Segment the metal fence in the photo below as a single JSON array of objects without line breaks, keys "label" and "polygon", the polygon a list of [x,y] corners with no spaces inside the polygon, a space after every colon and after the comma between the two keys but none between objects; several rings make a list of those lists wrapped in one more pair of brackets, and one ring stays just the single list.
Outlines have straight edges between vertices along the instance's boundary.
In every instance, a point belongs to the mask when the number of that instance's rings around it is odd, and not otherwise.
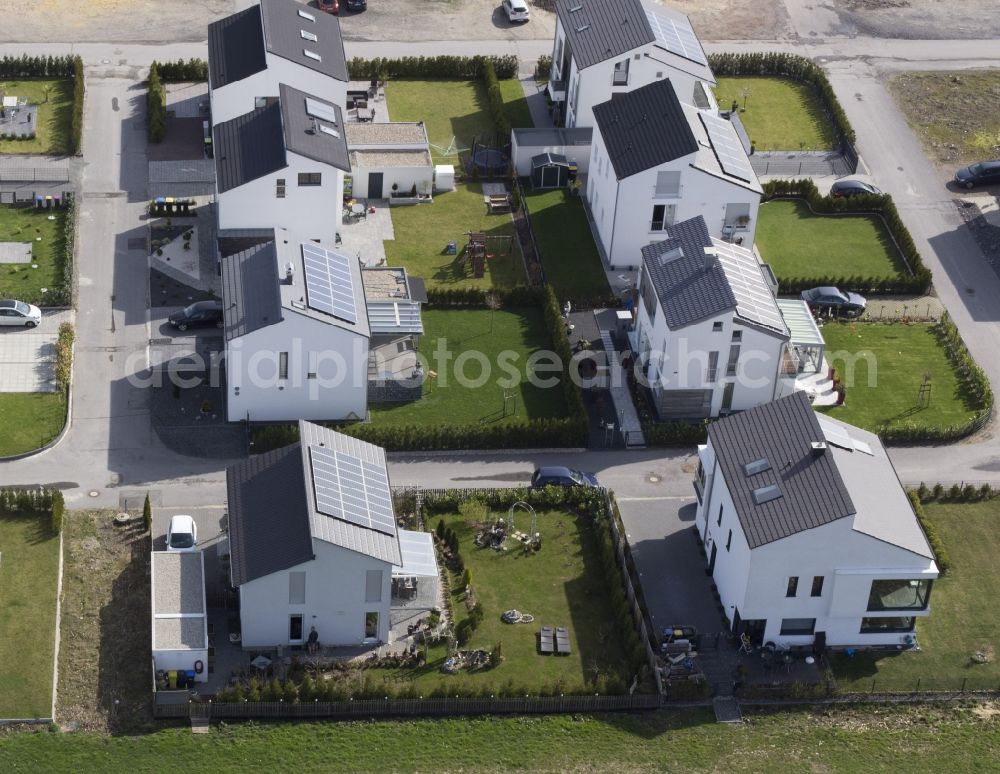
[{"label": "metal fence", "polygon": [[67,183],[70,179],[68,167],[0,167],[0,183],[25,183],[30,182]]}]

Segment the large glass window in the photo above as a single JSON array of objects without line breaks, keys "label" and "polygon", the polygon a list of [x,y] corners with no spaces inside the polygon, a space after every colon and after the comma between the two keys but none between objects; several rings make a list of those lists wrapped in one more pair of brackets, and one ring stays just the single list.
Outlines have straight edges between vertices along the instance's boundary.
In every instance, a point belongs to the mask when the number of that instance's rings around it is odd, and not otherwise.
[{"label": "large glass window", "polygon": [[813,635],[815,628],[815,618],[790,618],[788,619],[782,619],[781,623],[780,634],[785,636],[800,635]]},{"label": "large glass window", "polygon": [[792,576],[788,578],[786,590],[786,597],[791,598],[797,596],[797,589],[799,578],[798,576]]},{"label": "large glass window", "polygon": [[869,617],[863,618],[861,622],[860,633],[865,634],[912,632],[915,627],[916,618],[912,616],[906,617]]},{"label": "large glass window", "polygon": [[868,605],[868,611],[883,610],[923,610],[927,608],[932,584],[932,580],[904,579],[880,579],[872,582]]}]

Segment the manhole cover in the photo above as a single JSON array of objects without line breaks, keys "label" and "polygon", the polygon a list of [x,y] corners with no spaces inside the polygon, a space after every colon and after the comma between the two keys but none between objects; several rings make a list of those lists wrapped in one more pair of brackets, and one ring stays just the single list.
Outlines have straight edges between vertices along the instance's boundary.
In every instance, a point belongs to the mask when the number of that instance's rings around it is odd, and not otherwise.
[{"label": "manhole cover", "polygon": [[91,490],[88,494],[90,497],[95,498],[99,496],[99,491],[95,490]]},{"label": "manhole cover", "polygon": [[139,237],[137,238],[129,238],[127,241],[128,250],[147,250],[147,240],[143,237]]},{"label": "manhole cover", "polygon": [[651,483],[658,483],[661,481],[661,477],[655,474],[650,474],[648,477],[648,481]]}]

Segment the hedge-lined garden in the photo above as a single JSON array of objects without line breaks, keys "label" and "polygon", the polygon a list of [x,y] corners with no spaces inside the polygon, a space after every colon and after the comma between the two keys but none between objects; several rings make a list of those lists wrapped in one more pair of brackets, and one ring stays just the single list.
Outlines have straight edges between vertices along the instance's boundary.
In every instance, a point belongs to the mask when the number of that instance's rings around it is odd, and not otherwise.
[{"label": "hedge-lined garden", "polygon": [[[44,84],[45,96],[39,102],[40,109],[52,110],[56,113],[48,120],[46,129],[53,137],[48,147],[37,148],[13,146],[12,151],[19,153],[36,152],[60,155],[80,155],[82,148],[82,135],[85,82],[83,63],[79,56],[30,56],[25,54],[19,57],[3,56],[0,60],[0,81],[32,81],[66,79],[72,82],[72,103],[66,106],[60,102],[58,91],[50,84]],[[44,115],[38,115],[36,119],[36,126],[46,122]],[[13,92],[18,97],[17,92],[16,87]],[[18,145],[25,141],[16,141]]]}]

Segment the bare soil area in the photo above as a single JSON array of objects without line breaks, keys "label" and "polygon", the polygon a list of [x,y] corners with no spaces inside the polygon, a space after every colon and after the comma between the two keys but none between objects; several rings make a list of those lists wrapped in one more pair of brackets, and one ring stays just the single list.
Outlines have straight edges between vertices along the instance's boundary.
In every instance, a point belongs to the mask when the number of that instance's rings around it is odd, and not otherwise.
[{"label": "bare soil area", "polygon": [[958,3],[951,0],[828,0],[843,21],[856,29],[858,34],[886,38],[929,39],[986,39],[1000,36],[1000,16],[997,12],[997,0],[962,0]]}]

